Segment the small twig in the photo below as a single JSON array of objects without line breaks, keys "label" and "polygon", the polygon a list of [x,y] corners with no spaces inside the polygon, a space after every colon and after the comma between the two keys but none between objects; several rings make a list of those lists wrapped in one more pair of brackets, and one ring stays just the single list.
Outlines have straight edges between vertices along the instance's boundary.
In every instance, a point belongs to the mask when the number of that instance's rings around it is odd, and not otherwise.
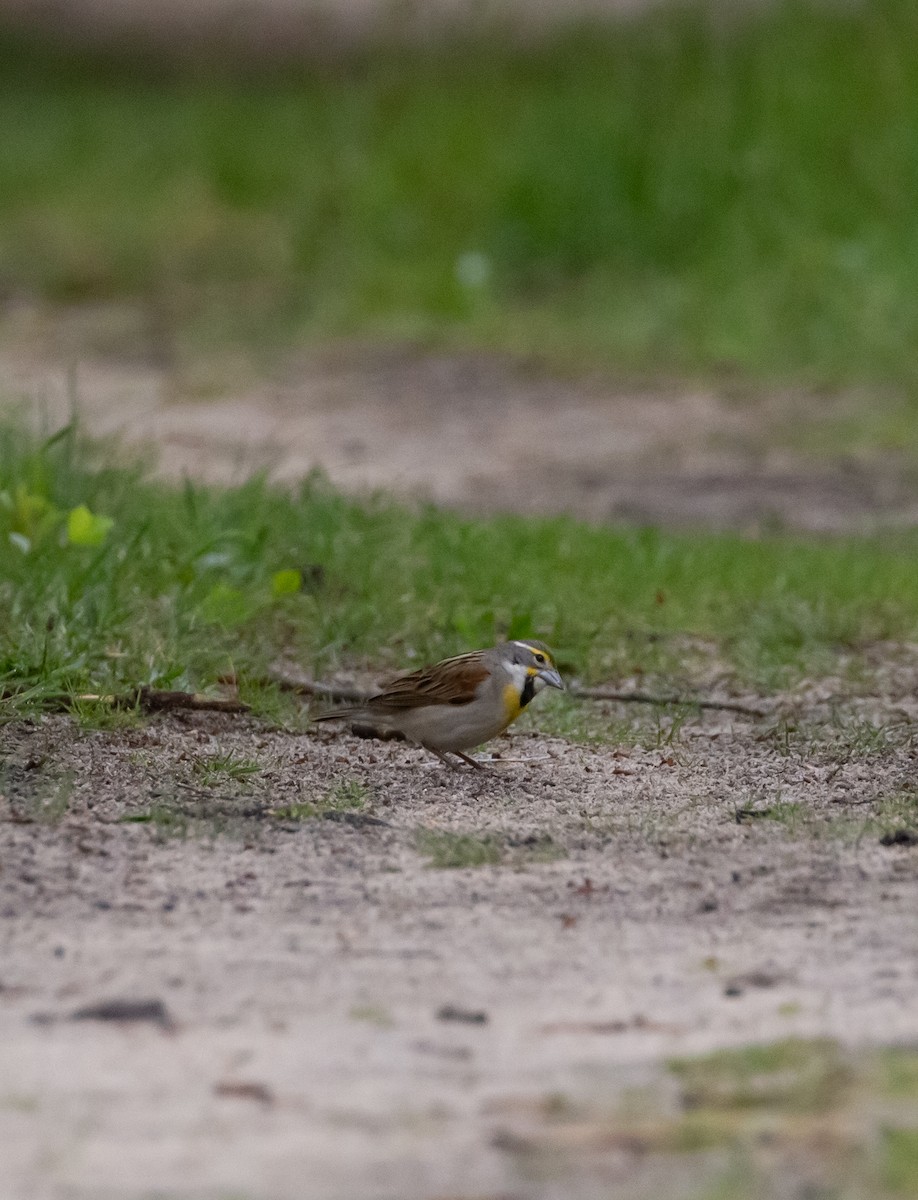
[{"label": "small twig", "polygon": [[151,711],[186,709],[202,711],[217,711],[231,713],[245,713],[250,711],[250,706],[236,698],[228,697],[212,697],[197,693],[161,690],[142,687],[134,697],[141,707]]},{"label": "small twig", "polygon": [[[597,701],[609,701],[652,704],[664,706],[671,705],[693,706],[702,709],[728,711],[755,717],[764,717],[769,714],[766,710],[737,702],[712,700],[687,696],[669,695],[659,696],[641,692],[620,692],[602,688],[574,687],[568,692],[573,698]],[[375,693],[351,686],[327,684],[317,681],[295,669],[275,667],[269,671],[269,680],[284,690],[307,696],[316,696],[335,701],[360,704],[366,702]]]},{"label": "small twig", "polygon": [[[477,763],[488,770],[506,765],[523,765],[550,760],[554,756],[546,754],[523,757],[514,757],[500,758],[489,756],[480,756],[476,758]],[[442,764],[435,762],[424,762],[420,764],[422,770],[442,770]],[[468,774],[467,778],[481,778]]]},{"label": "small twig", "polygon": [[[147,711],[168,711],[178,709],[204,711],[216,711],[236,714],[250,712],[250,706],[235,698],[207,696],[203,694],[164,690],[142,687],[124,694],[68,693],[37,695],[37,700],[44,709],[50,711],[69,711],[78,703],[95,703],[117,708],[130,709],[138,706]],[[16,698],[17,693],[11,691],[0,694],[0,700]]]},{"label": "small twig", "polygon": [[619,692],[601,688],[572,688],[569,693],[573,698],[600,701],[631,702],[665,706],[671,705],[696,707],[701,709],[727,711],[755,717],[764,717],[770,714],[764,709],[731,701],[719,701],[689,696],[669,695],[656,695],[640,692]]},{"label": "small twig", "polygon": [[[120,695],[62,693],[40,697],[40,702],[45,709],[68,711],[79,701],[106,704],[114,708],[129,708],[138,706],[147,711],[197,710],[242,714],[250,711],[249,705],[235,698],[207,696],[203,694],[141,687],[137,690]],[[575,699],[647,704],[661,706],[690,706],[705,710],[726,711],[759,718],[770,715],[766,709],[731,701],[720,701],[689,696],[657,695],[634,691],[622,692],[601,688],[572,687],[568,693]],[[369,700],[377,692],[346,685],[323,683],[293,669],[272,667],[265,681],[297,695],[322,698],[330,701],[359,705]],[[12,699],[17,693],[6,691],[0,693],[0,699]]]}]

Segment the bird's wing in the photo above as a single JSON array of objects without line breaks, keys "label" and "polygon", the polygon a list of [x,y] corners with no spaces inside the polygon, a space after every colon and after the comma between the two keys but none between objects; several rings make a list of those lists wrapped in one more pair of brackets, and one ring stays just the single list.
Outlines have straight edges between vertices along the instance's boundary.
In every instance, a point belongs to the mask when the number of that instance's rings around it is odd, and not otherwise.
[{"label": "bird's wing", "polygon": [[369,708],[412,708],[435,704],[463,705],[475,699],[480,685],[490,674],[490,668],[485,664],[482,652],[477,651],[458,656],[394,679],[369,701]]}]

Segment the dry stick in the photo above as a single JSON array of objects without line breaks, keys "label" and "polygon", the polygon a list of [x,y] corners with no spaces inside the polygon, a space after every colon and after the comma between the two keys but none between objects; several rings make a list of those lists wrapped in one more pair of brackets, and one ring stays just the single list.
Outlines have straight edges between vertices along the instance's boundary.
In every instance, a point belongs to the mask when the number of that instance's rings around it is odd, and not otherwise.
[{"label": "dry stick", "polygon": [[[166,711],[178,709],[204,711],[216,711],[237,714],[249,712],[250,706],[236,699],[225,697],[210,697],[202,694],[163,690],[142,687],[134,691],[123,694],[80,694],[64,693],[40,697],[43,706],[53,711],[58,710],[68,711],[77,702],[89,702],[103,704],[116,708],[129,708],[138,706],[148,711]],[[15,698],[15,692],[2,692],[0,700]]]},{"label": "dry stick", "polygon": [[[569,693],[573,698],[591,700],[642,703],[656,705],[688,705],[703,709],[727,711],[755,717],[764,717],[768,715],[767,710],[731,701],[720,701],[673,695],[657,696],[641,692],[620,692],[599,688],[572,688]],[[298,672],[293,675],[273,667],[269,674],[269,680],[283,689],[301,695],[318,696],[334,701],[360,704],[366,702],[374,693],[350,687],[320,683]]]},{"label": "dry stick", "polygon": [[196,693],[188,693],[181,691],[168,691],[141,687],[134,697],[142,708],[152,711],[182,709],[217,711],[231,713],[245,713],[250,711],[250,705],[232,697],[212,697]]},{"label": "dry stick", "polygon": [[659,705],[675,705],[692,706],[702,709],[728,711],[755,717],[764,717],[769,715],[767,710],[731,701],[719,701],[678,695],[658,696],[640,692],[620,692],[599,688],[577,688],[570,691],[574,698],[601,701],[632,702]]},{"label": "dry stick", "polygon": [[[251,711],[249,705],[236,699],[225,697],[212,697],[197,693],[161,690],[142,687],[136,691],[122,695],[83,694],[79,695],[65,694],[43,697],[43,704],[52,709],[69,710],[75,701],[92,702],[127,708],[137,705],[148,711],[196,710],[243,714]],[[662,706],[692,706],[700,709],[726,711],[759,718],[769,715],[767,710],[731,701],[722,701],[675,695],[658,696],[641,692],[620,692],[599,688],[571,688],[569,694],[576,699],[648,704]],[[322,683],[299,673],[294,676],[271,669],[267,681],[295,694],[320,697],[336,702],[362,704],[375,693],[348,686]],[[2,693],[0,699],[10,699],[14,693]]]}]

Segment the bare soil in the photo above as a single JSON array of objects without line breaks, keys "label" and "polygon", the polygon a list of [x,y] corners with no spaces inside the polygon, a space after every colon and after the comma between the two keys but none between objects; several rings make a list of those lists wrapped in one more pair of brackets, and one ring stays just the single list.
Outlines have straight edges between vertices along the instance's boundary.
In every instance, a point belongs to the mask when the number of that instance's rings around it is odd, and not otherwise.
[{"label": "bare soil", "polygon": [[[914,791],[915,649],[877,647],[878,699],[828,703],[829,685],[784,699],[803,733],[788,737],[780,712],[762,722],[711,712],[653,748],[582,747],[520,731],[498,746],[504,759],[490,774],[449,772],[410,749],[323,730],[300,735],[225,716],[190,714],[152,719],[144,728],[86,732],[64,717],[0,726],[0,1189],[14,1200],[529,1200],[690,1195],[697,1178],[608,1138],[598,1156],[534,1168],[523,1148],[544,1133],[559,1103],[609,1113],[633,1085],[659,1076],[664,1056],[790,1035],[831,1035],[846,1044],[918,1039],[918,850],[906,837],[884,846],[876,814]],[[643,391],[596,381],[551,380],[497,358],[346,348],[289,364],[271,380],[224,386],[215,400],[191,400],[158,365],[85,354],[73,374],[63,353],[30,352],[21,339],[1,352],[6,389],[55,421],[76,397],[88,429],[157,445],[163,472],[231,481],[262,465],[283,482],[318,467],[356,494],[379,488],[477,511],[498,509],[749,528],[776,521],[811,530],[848,530],[916,519],[908,481],[873,468],[813,461],[773,437],[800,397],[775,397],[747,406],[695,389]],[[202,779],[200,766],[219,753],[252,760],[260,769],[246,781]],[[494,860],[474,868],[433,866],[435,847]]]},{"label": "bare soil", "polygon": [[[523,731],[495,745],[506,761],[488,773],[450,772],[413,749],[325,731],[294,735],[223,715],[189,714],[122,731],[81,732],[65,717],[0,729],[3,780],[0,807],[0,1143],[5,1195],[40,1200],[245,1197],[261,1200],[682,1196],[688,1181],[660,1180],[661,1159],[624,1151],[612,1140],[587,1166],[569,1163],[533,1174],[523,1149],[549,1127],[556,1104],[613,1108],[629,1087],[658,1074],[660,1057],[787,1035],[830,1035],[847,1044],[918,1039],[918,847],[882,844],[872,818],[880,802],[914,787],[915,753],[907,737],[866,758],[811,743],[787,747],[780,726],[716,713],[689,723],[673,744],[650,749],[577,746]],[[501,861],[471,868],[431,866],[430,832],[483,837]],[[219,752],[255,761],[261,770],[245,782],[201,782],[198,764]],[[84,1011],[111,1002],[161,1002],[136,1020],[91,1019]],[[367,802],[355,810],[335,800],[359,783]]]},{"label": "bare soil", "polygon": [[683,385],[640,387],[602,378],[555,378],[534,366],[480,353],[426,353],[414,347],[345,345],[289,359],[264,377],[226,363],[195,381],[136,357],[85,352],[87,339],[119,341],[125,335],[110,312],[93,317],[81,317],[26,336],[22,328],[0,341],[0,369],[6,399],[22,401],[53,424],[67,419],[74,403],[88,431],[155,447],[162,473],[233,483],[260,469],[280,482],[296,481],[317,468],[344,490],[363,495],[378,490],[474,512],[568,513],[591,520],[750,530],[784,527],[824,533],[859,532],[918,523],[918,477],[901,454],[813,456],[819,429],[850,417],[862,398],[785,392],[733,398],[725,392]]}]

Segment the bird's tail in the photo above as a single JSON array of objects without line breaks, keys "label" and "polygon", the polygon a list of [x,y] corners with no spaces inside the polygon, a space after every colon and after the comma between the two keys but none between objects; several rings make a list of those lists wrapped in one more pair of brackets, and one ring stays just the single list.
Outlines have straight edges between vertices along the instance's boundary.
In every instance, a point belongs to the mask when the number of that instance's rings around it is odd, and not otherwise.
[{"label": "bird's tail", "polygon": [[312,718],[314,722],[318,722],[341,719],[358,719],[362,718],[366,719],[367,715],[365,708],[351,706],[347,706],[326,711],[317,715]]}]

